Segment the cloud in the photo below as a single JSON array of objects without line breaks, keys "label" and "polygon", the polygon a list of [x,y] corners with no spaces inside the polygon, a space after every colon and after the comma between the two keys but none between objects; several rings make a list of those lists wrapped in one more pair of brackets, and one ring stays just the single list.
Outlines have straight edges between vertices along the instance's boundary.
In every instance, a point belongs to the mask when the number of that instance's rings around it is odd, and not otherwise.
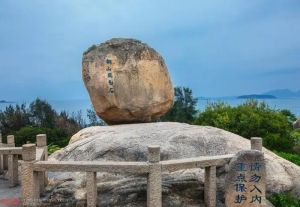
[{"label": "cloud", "polygon": [[[250,1],[235,0],[221,1],[216,0],[208,1],[192,1],[184,2],[177,0],[171,2],[163,1],[146,1],[130,0],[126,1],[66,0],[39,1],[35,0],[22,1],[9,0],[1,0],[0,5],[0,77],[4,77],[0,83],[1,96],[15,96],[34,97],[44,91],[45,96],[58,99],[87,97],[81,79],[81,60],[82,54],[90,45],[102,42],[113,37],[131,37],[143,40],[162,54],[165,59],[175,85],[190,86],[198,96],[219,96],[242,94],[252,90],[252,92],[276,88],[279,82],[285,87],[297,88],[297,84],[290,81],[291,74],[299,78],[299,73],[290,71],[299,68],[300,62],[299,52],[300,48],[300,1],[294,0],[262,1],[258,0]],[[65,88],[65,95],[59,92],[59,88]],[[78,93],[71,93],[72,87],[77,89]],[[267,76],[266,80],[258,77]]]}]

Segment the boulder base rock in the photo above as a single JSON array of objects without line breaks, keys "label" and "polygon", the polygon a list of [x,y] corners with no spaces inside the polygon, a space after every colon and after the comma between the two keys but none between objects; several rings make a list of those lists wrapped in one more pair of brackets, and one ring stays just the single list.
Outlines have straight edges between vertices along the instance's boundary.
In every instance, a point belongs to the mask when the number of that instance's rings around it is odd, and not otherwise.
[{"label": "boulder base rock", "polygon": [[[56,152],[50,156],[50,160],[65,160],[138,161],[147,161],[147,146],[152,145],[161,145],[161,159],[163,160],[187,158],[201,156],[217,155],[237,153],[241,150],[250,150],[250,141],[244,138],[234,134],[217,128],[206,126],[198,126],[178,123],[166,122],[152,123],[106,126],[85,128],[73,136],[68,146],[61,150]],[[146,206],[146,176],[139,176],[128,174],[120,174],[98,173],[98,206],[125,206],[130,207],[139,206]],[[203,203],[203,192],[204,174],[203,169],[188,169],[171,173],[163,172],[163,207],[185,207],[198,206]],[[267,178],[267,194],[297,189],[296,181],[300,179],[300,168],[294,164],[279,157],[268,150],[262,149],[265,155]],[[56,174],[49,174],[53,177],[52,186],[48,186],[48,192],[46,197],[52,200],[61,200],[64,198],[75,203],[84,202],[85,196],[85,173],[54,173]],[[226,172],[224,167],[217,168],[217,184],[218,190],[217,194],[218,206],[223,206],[224,200],[224,189]],[[44,202],[50,202],[47,198]]]},{"label": "boulder base rock", "polygon": [[104,43],[90,47],[83,55],[82,66],[82,73],[84,82],[88,91],[96,113],[105,121],[109,124],[133,123],[144,122],[149,122],[157,119],[168,111],[173,103],[173,87],[168,72],[167,68],[163,59],[157,52],[146,44],[134,39],[123,39],[112,39]]}]

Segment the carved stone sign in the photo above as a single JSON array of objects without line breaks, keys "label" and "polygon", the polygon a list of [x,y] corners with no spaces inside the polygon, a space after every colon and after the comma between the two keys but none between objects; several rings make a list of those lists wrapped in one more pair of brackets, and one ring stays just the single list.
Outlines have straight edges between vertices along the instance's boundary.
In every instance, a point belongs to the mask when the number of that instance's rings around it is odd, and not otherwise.
[{"label": "carved stone sign", "polygon": [[114,93],[113,81],[112,66],[113,65],[112,60],[111,58],[106,58],[106,67],[105,65],[106,69],[107,77],[108,85],[109,93]]},{"label": "carved stone sign", "polygon": [[265,191],[266,185],[266,172],[264,158],[263,153],[256,150],[240,151],[231,161],[229,165],[229,171],[226,177],[225,186],[225,199],[226,207],[265,207],[266,205]]}]

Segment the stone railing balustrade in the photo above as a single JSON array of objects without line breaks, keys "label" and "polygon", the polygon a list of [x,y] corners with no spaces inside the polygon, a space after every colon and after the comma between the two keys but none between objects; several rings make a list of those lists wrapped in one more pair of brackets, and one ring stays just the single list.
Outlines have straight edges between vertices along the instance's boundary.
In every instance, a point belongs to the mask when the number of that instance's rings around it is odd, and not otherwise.
[{"label": "stone railing balustrade", "polygon": [[[9,185],[12,187],[16,186],[18,183],[18,163],[19,157],[24,154],[23,153],[22,147],[15,147],[15,139],[13,135],[8,135],[7,138],[7,144],[3,143],[2,140],[2,136],[0,132],[0,171],[2,172],[6,170],[7,170],[8,174]],[[48,153],[46,135],[42,134],[41,135],[37,135],[37,139],[36,137],[37,142],[38,150],[37,148],[38,157],[34,157],[35,160],[47,160]],[[43,173],[44,177],[43,175],[45,186],[47,183],[47,179],[45,179],[45,173]],[[40,179],[42,179],[42,175],[41,174]]]},{"label": "stone railing balustrade", "polygon": [[[23,198],[31,204],[29,205],[38,205],[38,203],[33,203],[29,201],[39,202],[40,189],[38,188],[40,180],[37,175],[41,172],[49,171],[72,172],[86,172],[87,180],[86,186],[87,194],[87,206],[96,206],[97,197],[96,178],[96,172],[123,173],[146,174],[148,175],[147,191],[147,206],[152,207],[160,207],[162,204],[162,171],[168,171],[170,172],[184,169],[204,167],[206,175],[205,178],[205,200],[208,207],[216,206],[216,167],[224,165],[228,163],[234,155],[233,154],[216,156],[209,156],[176,160],[160,161],[160,146],[148,146],[148,162],[131,162],[87,161],[37,161],[33,160],[33,156],[27,160],[25,155],[23,159],[24,161],[22,171],[23,177],[27,179],[23,181]],[[35,145],[23,145],[23,151],[27,154],[35,154]]]},{"label": "stone railing balustrade", "polygon": [[[207,207],[216,207],[216,194],[217,190],[216,183],[216,167],[227,165],[235,155],[231,154],[215,156],[207,156],[192,158],[173,160],[160,161],[160,146],[148,146],[148,162],[126,162],[94,161],[47,161],[47,140],[46,135],[37,135],[37,144],[27,144],[22,146],[22,148],[4,146],[1,142],[0,155],[7,155],[11,157],[8,160],[9,166],[8,170],[11,175],[10,183],[15,185],[17,181],[17,156],[21,154],[23,159],[21,173],[23,206],[40,206],[40,196],[47,184],[47,171],[68,172],[86,172],[87,179],[86,180],[87,202],[87,207],[95,207],[97,202],[97,182],[96,180],[97,172],[122,173],[147,174],[147,207],[162,207],[162,172],[165,171],[171,172],[184,169],[197,168],[205,168],[204,200]],[[251,138],[251,150],[262,150],[262,138]],[[12,146],[14,142],[13,136],[9,136],[8,146]]]}]

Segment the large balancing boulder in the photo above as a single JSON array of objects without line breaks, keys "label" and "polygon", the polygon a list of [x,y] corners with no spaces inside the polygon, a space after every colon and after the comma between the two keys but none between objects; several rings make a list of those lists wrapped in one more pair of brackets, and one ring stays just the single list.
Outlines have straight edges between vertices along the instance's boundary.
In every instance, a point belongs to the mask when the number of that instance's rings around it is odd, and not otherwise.
[{"label": "large balancing boulder", "polygon": [[101,44],[92,46],[84,53],[82,63],[82,73],[84,82],[88,91],[96,113],[105,121],[109,124],[120,124],[129,123],[148,122],[156,120],[170,109],[173,103],[173,88],[166,65],[162,57],[152,48],[146,44],[134,39],[127,39],[115,38]]}]

